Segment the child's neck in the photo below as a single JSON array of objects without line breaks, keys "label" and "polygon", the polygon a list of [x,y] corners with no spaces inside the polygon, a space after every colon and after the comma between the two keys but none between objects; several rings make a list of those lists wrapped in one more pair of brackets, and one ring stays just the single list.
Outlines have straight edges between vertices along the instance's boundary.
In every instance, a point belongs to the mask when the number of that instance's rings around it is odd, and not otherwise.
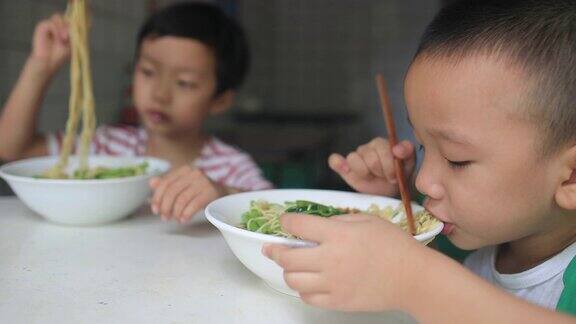
[{"label": "child's neck", "polygon": [[576,215],[564,215],[557,223],[552,225],[550,230],[545,230],[530,236],[514,241],[506,243],[500,245],[497,254],[495,267],[498,272],[503,274],[518,273],[532,268],[544,262],[562,251],[567,247],[576,241]]},{"label": "child's neck", "polygon": [[152,156],[168,160],[171,164],[173,169],[183,165],[191,163],[198,158],[204,145],[207,140],[207,136],[201,133],[181,134],[177,136],[168,136],[160,134],[156,134],[150,133],[148,137],[146,148],[146,154]]}]

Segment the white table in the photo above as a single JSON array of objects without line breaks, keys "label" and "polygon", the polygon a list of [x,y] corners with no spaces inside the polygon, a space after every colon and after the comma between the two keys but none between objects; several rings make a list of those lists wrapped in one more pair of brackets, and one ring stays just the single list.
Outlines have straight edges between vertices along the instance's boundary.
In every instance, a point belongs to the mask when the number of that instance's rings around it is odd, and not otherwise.
[{"label": "white table", "polygon": [[165,223],[145,209],[136,215],[123,221],[96,227],[68,227],[49,223],[28,209],[16,198],[3,196],[0,200],[0,323],[248,323],[252,324],[263,323],[413,323],[409,317],[400,313],[371,314],[359,313],[353,314],[317,309],[302,303],[299,299],[271,290],[236,259],[217,230],[201,218],[189,225]]}]

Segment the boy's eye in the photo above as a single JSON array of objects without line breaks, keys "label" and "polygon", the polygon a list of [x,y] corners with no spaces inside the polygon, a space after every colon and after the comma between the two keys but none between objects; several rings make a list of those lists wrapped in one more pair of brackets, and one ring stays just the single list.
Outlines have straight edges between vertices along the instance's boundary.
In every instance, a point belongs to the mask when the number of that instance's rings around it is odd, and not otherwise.
[{"label": "boy's eye", "polygon": [[140,71],[144,76],[149,77],[153,76],[154,75],[154,71],[152,69],[144,67],[140,67]]},{"label": "boy's eye", "polygon": [[183,80],[178,80],[177,82],[178,86],[184,88],[191,89],[196,87],[196,84],[192,82]]},{"label": "boy's eye", "polygon": [[453,161],[446,159],[450,168],[457,169],[465,168],[468,167],[471,163],[471,161]]}]

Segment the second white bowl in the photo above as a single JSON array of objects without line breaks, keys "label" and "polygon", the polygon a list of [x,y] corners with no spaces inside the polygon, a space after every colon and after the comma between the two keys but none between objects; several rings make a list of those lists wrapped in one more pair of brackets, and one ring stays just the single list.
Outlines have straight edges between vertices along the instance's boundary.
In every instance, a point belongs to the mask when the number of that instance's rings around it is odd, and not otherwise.
[{"label": "second white bowl", "polygon": [[[34,178],[57,163],[58,157],[42,157],[17,161],[3,165],[0,169],[0,175],[10,186],[19,198],[32,210],[49,220],[58,223],[70,225],[95,225],[119,220],[131,214],[145,202],[151,191],[148,185],[148,181],[152,176],[166,172],[170,166],[167,161],[149,157],[129,157],[89,156],[90,166],[120,167],[137,165],[145,161],[149,163],[147,174],[123,178],[86,180],[70,179],[44,179]],[[75,170],[78,164],[78,158],[72,157],[70,161],[69,170]]]},{"label": "second white bowl", "polygon": [[[349,207],[361,209],[367,209],[372,203],[382,207],[388,206],[397,207],[400,201],[395,199],[349,192],[324,190],[294,189],[279,189],[277,190],[270,190],[241,193],[228,196],[215,200],[206,207],[205,211],[207,219],[220,230],[229,246],[237,258],[250,270],[265,281],[269,286],[278,291],[297,297],[298,293],[288,287],[283,278],[283,270],[275,263],[260,253],[264,243],[274,243],[300,247],[313,246],[314,243],[296,239],[292,239],[252,232],[238,227],[241,223],[242,214],[249,209],[251,200],[264,200],[274,203],[284,204],[286,201],[307,200],[338,207]],[[438,226],[427,232],[413,237],[424,244],[431,241],[443,229],[443,223],[439,222]],[[424,208],[414,203],[412,207],[415,212]]]}]

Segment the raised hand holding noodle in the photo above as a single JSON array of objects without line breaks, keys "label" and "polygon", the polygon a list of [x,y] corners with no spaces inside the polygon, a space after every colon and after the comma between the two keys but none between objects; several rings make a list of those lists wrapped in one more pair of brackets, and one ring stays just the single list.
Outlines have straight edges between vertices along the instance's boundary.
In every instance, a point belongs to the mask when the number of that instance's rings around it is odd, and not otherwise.
[{"label": "raised hand holding noodle", "polygon": [[[91,141],[96,127],[95,104],[93,91],[89,47],[88,41],[90,25],[89,10],[85,0],[69,0],[65,19],[69,29],[69,33],[71,52],[70,81],[69,116],[66,124],[66,128],[58,163],[45,172],[41,177],[59,179],[71,177],[75,179],[103,179],[125,177],[145,174],[147,167],[147,162],[139,165],[116,168],[99,167],[90,169],[88,159]],[[75,144],[77,131],[81,119],[82,129],[80,136],[80,143],[78,155],[79,159],[78,169],[70,176],[65,171]],[[64,24],[64,20],[57,15],[57,21],[60,25]],[[65,56],[61,56],[59,60],[63,60]]]}]

